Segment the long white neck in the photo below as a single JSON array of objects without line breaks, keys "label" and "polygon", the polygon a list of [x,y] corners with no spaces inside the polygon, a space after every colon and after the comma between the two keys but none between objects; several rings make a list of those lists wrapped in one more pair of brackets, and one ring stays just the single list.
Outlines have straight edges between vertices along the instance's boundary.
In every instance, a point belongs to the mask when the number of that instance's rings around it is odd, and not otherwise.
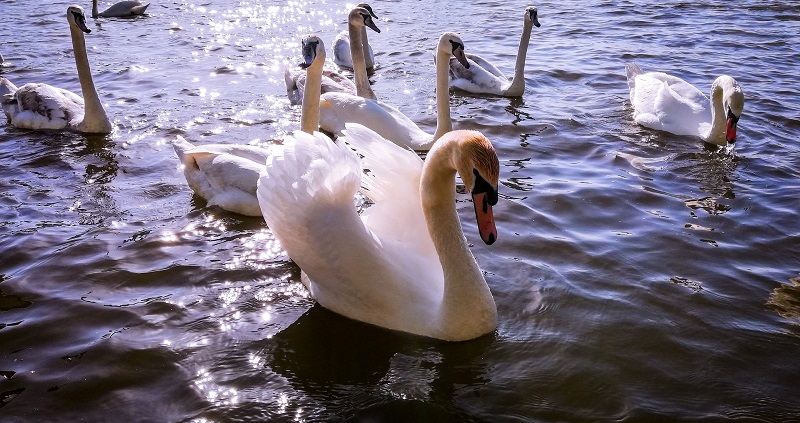
[{"label": "long white neck", "polygon": [[453,165],[452,156],[458,146],[453,137],[436,143],[428,154],[423,168],[420,186],[423,209],[428,230],[440,260],[444,275],[444,290],[440,317],[441,321],[440,326],[449,332],[457,331],[449,335],[455,340],[470,339],[492,330],[497,324],[497,313],[493,298],[480,269],[469,249],[460,224],[455,206],[456,201],[454,184],[456,171]]},{"label": "long white neck", "polygon": [[111,132],[111,124],[107,116],[95,87],[87,55],[84,34],[77,27],[70,25],[71,34],[76,65],[85,106],[83,121],[79,129],[83,132],[96,133],[107,133]]},{"label": "long white neck", "polygon": [[712,88],[710,100],[711,115],[711,128],[709,132],[704,138],[706,142],[722,146],[727,146],[726,133],[727,128],[726,123],[726,112],[723,106],[723,100],[724,90],[719,85],[714,85]]},{"label": "long white neck", "polygon": [[348,31],[350,38],[350,47],[353,64],[354,75],[357,95],[361,97],[375,100],[376,97],[369,84],[366,66],[365,53],[366,47],[364,44],[362,36],[362,28],[358,28],[352,24],[348,24]]},{"label": "long white neck", "polygon": [[325,59],[325,55],[318,55],[312,63],[306,70],[306,83],[303,98],[301,114],[301,131],[311,134],[315,131],[319,131],[319,126],[321,86],[323,67]]},{"label": "long white neck", "polygon": [[437,124],[433,139],[437,140],[446,133],[452,131],[452,126],[449,101],[449,72],[450,54],[445,50],[437,49],[436,66],[436,96]]},{"label": "long white neck", "polygon": [[97,18],[98,16],[98,4],[97,0],[93,0],[92,13],[92,18]]},{"label": "long white neck", "polygon": [[516,60],[514,77],[512,79],[511,84],[507,90],[505,95],[521,96],[524,92],[525,85],[524,70],[526,62],[528,48],[533,25],[531,21],[525,19],[522,35],[521,37]]}]

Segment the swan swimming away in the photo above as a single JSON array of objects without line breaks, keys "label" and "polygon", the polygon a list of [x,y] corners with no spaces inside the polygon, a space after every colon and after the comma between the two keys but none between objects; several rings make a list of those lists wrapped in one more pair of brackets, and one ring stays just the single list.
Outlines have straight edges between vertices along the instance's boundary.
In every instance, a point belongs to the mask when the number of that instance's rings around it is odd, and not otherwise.
[{"label": "swan swimming away", "polygon": [[450,59],[450,73],[451,79],[450,86],[470,93],[489,94],[511,97],[523,96],[525,87],[524,70],[532,26],[540,27],[537,8],[530,6],[525,9],[523,30],[516,59],[514,78],[509,80],[499,69],[488,61],[477,55],[467,53],[467,58],[471,66],[467,68],[455,60]]},{"label": "swan swimming away", "polygon": [[[350,33],[352,26],[351,20],[352,16],[352,11],[348,18],[348,30],[342,31],[335,37],[332,48],[334,55],[334,63],[345,68],[354,69],[354,64],[350,48],[351,38]],[[362,27],[360,30],[362,39],[363,53],[365,57],[366,66],[368,70],[374,68],[374,53],[372,48],[368,41],[366,29]],[[378,19],[370,6],[365,3],[361,3],[356,6],[365,9],[374,19]]]},{"label": "swan swimming away", "polygon": [[[436,51],[436,86],[437,126],[434,134],[427,133],[396,108],[379,101],[338,93],[327,93],[323,95],[320,104],[320,127],[325,131],[338,135],[343,133],[346,123],[359,123],[373,130],[383,137],[399,145],[418,150],[428,150],[439,137],[453,129],[450,114],[448,80],[448,64],[451,56],[454,56],[468,67],[464,52],[464,45],[459,36],[451,32],[445,32],[438,41]],[[364,62],[359,56],[357,49],[353,49],[355,65],[356,86],[364,83],[368,84]]]},{"label": "swan swimming away", "polygon": [[[173,143],[173,147],[181,163],[186,180],[194,193],[206,200],[209,205],[216,206],[228,211],[248,216],[262,216],[256,193],[256,188],[259,174],[271,152],[270,148],[238,144],[213,144],[194,146],[179,135]],[[310,133],[318,129],[319,113],[319,102],[324,62],[326,58],[324,45],[317,35],[307,35],[302,41],[303,65],[307,73],[308,86],[304,93],[301,120],[301,130]]]},{"label": "swan swimming away", "polygon": [[[392,143],[364,126],[348,123],[338,143],[333,143],[323,134],[296,133],[274,151],[259,179],[257,192],[265,221],[289,256],[303,270],[302,281],[320,305],[344,316],[385,328],[448,341],[469,340],[494,331],[497,324],[497,310],[491,293],[464,236],[456,208],[455,178],[457,173],[472,196],[480,236],[485,243],[492,244],[498,238],[492,210],[498,199],[499,162],[493,146],[479,131],[450,131],[436,141],[424,162],[412,151]],[[360,186],[374,204],[359,216],[352,200]]]},{"label": "swan swimming away", "polygon": [[98,5],[97,0],[93,0],[92,16],[93,18],[104,17],[132,17],[144,14],[150,3],[142,3],[139,1],[125,0],[127,1],[121,1],[107,8],[105,11],[98,13]]},{"label": "swan swimming away", "polygon": [[626,65],[626,69],[634,120],[639,124],[649,128],[668,132],[678,135],[687,135],[700,137],[706,142],[720,146],[726,146],[736,141],[738,122],[744,108],[744,96],[741,88],[735,79],[726,75],[719,76],[712,84],[710,100],[698,89],[680,78],[661,72],[643,72],[638,65],[631,63]]},{"label": "swan swimming away", "polygon": [[[77,70],[83,97],[66,90],[42,83],[30,83],[23,85],[3,97],[2,107],[10,123],[17,128],[40,130],[44,129],[61,130],[69,130],[78,132],[107,134],[112,131],[112,126],[95,88],[87,56],[84,34],[92,32],[86,27],[84,11],[80,6],[74,5],[68,7],[66,14],[70,29]],[[11,88],[4,84],[7,91]]]},{"label": "swan swimming away", "polygon": [[[367,98],[376,99],[375,95],[370,86],[365,70],[362,76],[356,71],[356,83],[352,82],[344,76],[336,72],[323,70],[321,93],[340,92],[352,95],[356,95]],[[366,33],[366,26],[380,34],[380,30],[375,24],[368,9],[358,6],[351,10],[349,17],[349,26],[354,33],[355,46],[360,42],[362,35]],[[292,105],[301,104],[306,83],[306,74],[303,70],[287,69],[285,73],[285,80],[287,88],[287,94]],[[363,53],[356,62],[363,62]],[[353,57],[358,56],[358,52]]]}]

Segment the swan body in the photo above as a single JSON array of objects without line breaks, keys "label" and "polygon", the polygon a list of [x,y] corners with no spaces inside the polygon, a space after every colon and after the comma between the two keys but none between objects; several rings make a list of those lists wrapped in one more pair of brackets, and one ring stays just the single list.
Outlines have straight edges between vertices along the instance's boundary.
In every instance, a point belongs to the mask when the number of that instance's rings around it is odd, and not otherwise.
[{"label": "swan body", "polygon": [[[350,34],[349,29],[339,33],[334,39],[332,47],[334,55],[334,63],[342,67],[353,69],[354,65],[351,50]],[[362,40],[363,52],[365,59],[365,63],[368,70],[374,68],[374,53],[372,48],[368,41],[366,27],[360,28]],[[361,3],[356,6],[365,9],[373,18],[378,19],[372,9],[367,3]],[[348,17],[348,28],[352,25]]]},{"label": "swan body", "polygon": [[249,145],[231,144],[214,144],[195,146],[187,141],[180,135],[172,144],[182,164],[184,175],[191,189],[213,206],[218,206],[228,211],[248,216],[260,216],[261,212],[256,196],[256,185],[260,171],[270,154],[269,149]]},{"label": "swan body", "polygon": [[[455,175],[459,174],[473,197],[481,237],[488,245],[497,240],[491,205],[496,205],[499,163],[491,143],[477,131],[452,131],[440,138],[429,152],[424,164],[416,154],[385,139],[375,132],[358,124],[348,124],[342,135],[343,143],[332,143],[322,134],[296,133],[273,153],[259,179],[257,191],[265,221],[290,257],[303,271],[303,282],[320,305],[350,318],[389,329],[450,341],[468,340],[492,332],[497,326],[497,312],[493,298],[463,234],[456,210]],[[353,203],[353,197],[360,188],[375,203],[359,217]]]},{"label": "swan body", "polygon": [[[271,153],[271,149],[239,144],[213,144],[194,146],[179,135],[173,143],[173,147],[182,165],[183,171],[188,184],[195,194],[205,199],[209,205],[214,205],[231,212],[249,216],[260,216],[261,212],[256,193],[257,182],[260,172]],[[303,38],[302,45],[302,55],[304,59],[302,66],[306,68],[308,87],[304,92],[305,97],[302,105],[301,130],[311,133],[318,128],[319,112],[319,101],[324,62],[326,58],[324,45],[317,35],[310,35]]]},{"label": "swan body", "polygon": [[121,1],[111,6],[102,12],[98,13],[98,7],[97,0],[93,0],[92,16],[93,18],[104,17],[132,17],[144,14],[150,3],[142,3],[139,1],[125,0],[127,1]]},{"label": "swan body", "polygon": [[[358,123],[373,130],[383,137],[399,145],[418,150],[428,150],[438,138],[453,129],[450,114],[448,87],[448,64],[450,57],[454,56],[468,66],[464,53],[464,44],[456,33],[446,32],[440,37],[436,51],[436,80],[437,128],[434,134],[426,133],[399,110],[380,101],[337,93],[328,93],[322,96],[320,104],[320,127],[325,131],[339,135],[343,133],[346,123]],[[358,58],[356,49],[354,49],[356,81],[358,86],[359,77],[366,81],[366,71],[363,61]]]},{"label": "swan body", "polygon": [[532,26],[540,27],[537,8],[530,5],[525,11],[523,30],[517,55],[514,77],[510,80],[494,65],[485,59],[477,55],[471,54],[466,55],[471,66],[467,68],[457,61],[450,58],[450,73],[451,79],[450,86],[470,93],[489,94],[511,97],[523,96],[525,87],[524,70]]},{"label": "swan body", "polygon": [[81,86],[83,97],[66,90],[41,83],[27,83],[3,97],[2,106],[7,117],[12,125],[19,128],[39,130],[43,129],[66,130],[87,133],[111,133],[112,127],[95,89],[87,55],[84,34],[92,32],[86,27],[84,11],[80,6],[72,5],[67,10],[67,19],[69,23],[78,74]]},{"label": "swan body", "polygon": [[705,96],[700,90],[680,78],[661,72],[644,72],[635,64],[626,64],[626,69],[634,120],[642,126],[675,134],[700,137],[706,142],[721,146],[725,146],[735,142],[738,121],[743,111],[744,103],[744,95],[736,79],[726,75],[719,76],[712,85],[710,98]]}]

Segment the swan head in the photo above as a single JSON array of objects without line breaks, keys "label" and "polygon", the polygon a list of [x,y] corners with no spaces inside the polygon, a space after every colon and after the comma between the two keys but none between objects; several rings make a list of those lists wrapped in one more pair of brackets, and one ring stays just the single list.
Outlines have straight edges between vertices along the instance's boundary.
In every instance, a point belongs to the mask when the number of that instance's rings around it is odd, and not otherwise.
[{"label": "swan head", "polygon": [[357,28],[365,26],[368,27],[378,33],[382,32],[373,21],[373,17],[377,18],[372,11],[371,7],[359,5],[352,9],[349,14],[348,20],[350,24]]},{"label": "swan head", "polygon": [[81,31],[85,33],[90,33],[91,31],[86,25],[86,20],[83,8],[77,5],[68,6],[67,13],[68,22],[76,27]]},{"label": "swan head", "polygon": [[464,44],[459,35],[452,32],[446,32],[441,35],[439,40],[437,49],[448,56],[452,55],[458,60],[460,64],[469,69],[470,65],[467,60],[464,50]]},{"label": "swan head", "polygon": [[362,8],[363,8],[368,11],[371,16],[376,19],[378,19],[378,18],[373,11],[370,5],[366,3],[360,3],[356,6]]},{"label": "swan head", "polygon": [[726,141],[733,144],[736,140],[737,125],[743,111],[744,103],[744,96],[741,88],[735,79],[726,75],[722,75],[715,80],[712,86],[712,96],[717,95],[722,95],[722,105],[726,123]]},{"label": "swan head", "polygon": [[321,38],[315,34],[311,34],[303,37],[301,44],[303,62],[299,65],[302,69],[306,69],[312,66],[316,62],[322,64],[324,64],[326,58],[325,47]]},{"label": "swan head", "polygon": [[541,26],[538,20],[538,9],[534,6],[528,6],[525,10],[524,18],[526,22],[530,22],[537,27],[537,28]]},{"label": "swan head", "polygon": [[485,243],[491,245],[497,240],[497,233],[492,208],[498,201],[499,165],[499,160],[493,145],[484,135],[477,131],[467,130],[458,130],[447,133],[442,137],[442,141],[447,142],[447,138],[453,139],[457,144],[457,152],[453,157],[453,164],[472,197],[480,236]]}]

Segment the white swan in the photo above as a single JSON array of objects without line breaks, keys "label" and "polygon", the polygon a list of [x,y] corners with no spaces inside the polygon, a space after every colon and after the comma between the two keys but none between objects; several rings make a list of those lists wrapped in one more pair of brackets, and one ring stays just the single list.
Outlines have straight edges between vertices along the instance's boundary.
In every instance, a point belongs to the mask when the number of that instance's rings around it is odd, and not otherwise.
[{"label": "white swan", "polygon": [[[352,9],[348,18],[348,30],[342,31],[335,37],[332,48],[334,55],[334,63],[345,68],[353,69],[354,63],[351,52],[350,42],[351,38],[350,34],[352,26]],[[366,29],[363,25],[360,30],[362,39],[362,50],[365,57],[366,66],[368,70],[374,68],[374,53],[372,48],[368,41]],[[378,18],[368,4],[364,3],[360,3],[356,7],[365,9],[371,17],[376,19]],[[366,16],[361,19],[366,21]]]},{"label": "white swan", "polygon": [[[208,204],[218,206],[225,210],[249,216],[260,216],[261,212],[256,195],[256,186],[259,174],[272,149],[240,144],[214,144],[194,146],[179,135],[172,145],[182,165],[185,178],[193,192],[206,200]],[[302,39],[302,54],[307,74],[308,85],[302,107],[301,130],[310,133],[317,130],[319,118],[319,101],[323,68],[326,57],[324,44],[317,35],[309,35]]]},{"label": "white swan", "polygon": [[[370,86],[365,70],[361,72],[355,72],[356,83],[352,82],[344,76],[336,72],[323,70],[321,93],[340,92],[352,95],[356,95],[367,98],[376,99],[375,95]],[[359,45],[362,35],[366,33],[366,26],[377,32],[381,32],[373,21],[368,10],[358,6],[351,10],[349,17],[350,21],[349,27],[355,33],[353,46]],[[286,69],[285,74],[285,80],[287,88],[287,94],[292,105],[301,104],[303,95],[306,84],[306,73],[299,69]],[[363,54],[355,53],[357,63],[363,63]]]},{"label": "white swan", "polygon": [[645,73],[635,64],[626,64],[626,70],[634,119],[638,124],[653,129],[665,131],[678,135],[688,135],[700,137],[706,142],[721,146],[725,146],[736,141],[737,124],[744,108],[744,96],[741,88],[735,79],[726,75],[719,76],[712,84],[710,100],[698,89],[680,78],[660,72],[651,72]]},{"label": "white swan", "polygon": [[[455,177],[457,172],[472,195],[481,239],[491,245],[497,237],[492,210],[497,201],[499,162],[491,143],[477,131],[452,131],[441,137],[430,150],[424,163],[415,153],[392,143],[369,129],[357,124],[348,124],[342,136],[347,145],[329,142],[325,135],[297,133],[276,150],[259,178],[257,191],[265,221],[290,257],[303,271],[302,281],[320,305],[350,318],[389,329],[450,341],[469,340],[494,331],[497,324],[497,311],[491,293],[462,232],[456,209]],[[360,185],[374,204],[359,217],[353,203],[353,197]],[[362,164],[370,173],[362,173]]]},{"label": "white swan", "polygon": [[4,96],[2,107],[7,117],[14,127],[29,129],[44,129],[69,130],[86,133],[99,133],[106,134],[111,132],[112,127],[95,88],[87,56],[84,34],[92,32],[86,27],[84,11],[79,5],[68,6],[66,15],[69,23],[76,65],[81,87],[83,98],[69,91],[41,83],[29,83],[20,87],[14,93]]},{"label": "white swan", "polygon": [[533,25],[540,27],[537,8],[530,6],[525,9],[523,30],[516,59],[514,77],[510,81],[499,69],[486,60],[474,54],[467,54],[467,59],[472,66],[466,68],[456,60],[450,60],[451,86],[472,93],[492,94],[509,97],[517,97],[523,95],[525,87],[524,70],[528,46]]},{"label": "white swan", "polygon": [[150,3],[142,3],[139,1],[125,0],[127,1],[121,1],[107,8],[105,11],[98,13],[98,5],[97,0],[93,0],[92,16],[93,18],[104,17],[132,17],[144,14]]},{"label": "white swan", "polygon": [[[339,135],[345,128],[345,122],[358,123],[370,128],[385,138],[399,145],[409,147],[416,150],[427,150],[432,146],[434,141],[453,128],[450,116],[448,81],[448,63],[451,55],[462,61],[465,66],[469,66],[464,55],[464,45],[459,36],[451,32],[446,32],[439,39],[436,51],[436,86],[437,126],[434,134],[426,133],[399,110],[380,101],[352,96],[340,93],[328,93],[323,95],[320,105],[320,127],[325,131]],[[359,80],[366,81],[366,69],[354,48],[356,82],[359,86]]]}]

